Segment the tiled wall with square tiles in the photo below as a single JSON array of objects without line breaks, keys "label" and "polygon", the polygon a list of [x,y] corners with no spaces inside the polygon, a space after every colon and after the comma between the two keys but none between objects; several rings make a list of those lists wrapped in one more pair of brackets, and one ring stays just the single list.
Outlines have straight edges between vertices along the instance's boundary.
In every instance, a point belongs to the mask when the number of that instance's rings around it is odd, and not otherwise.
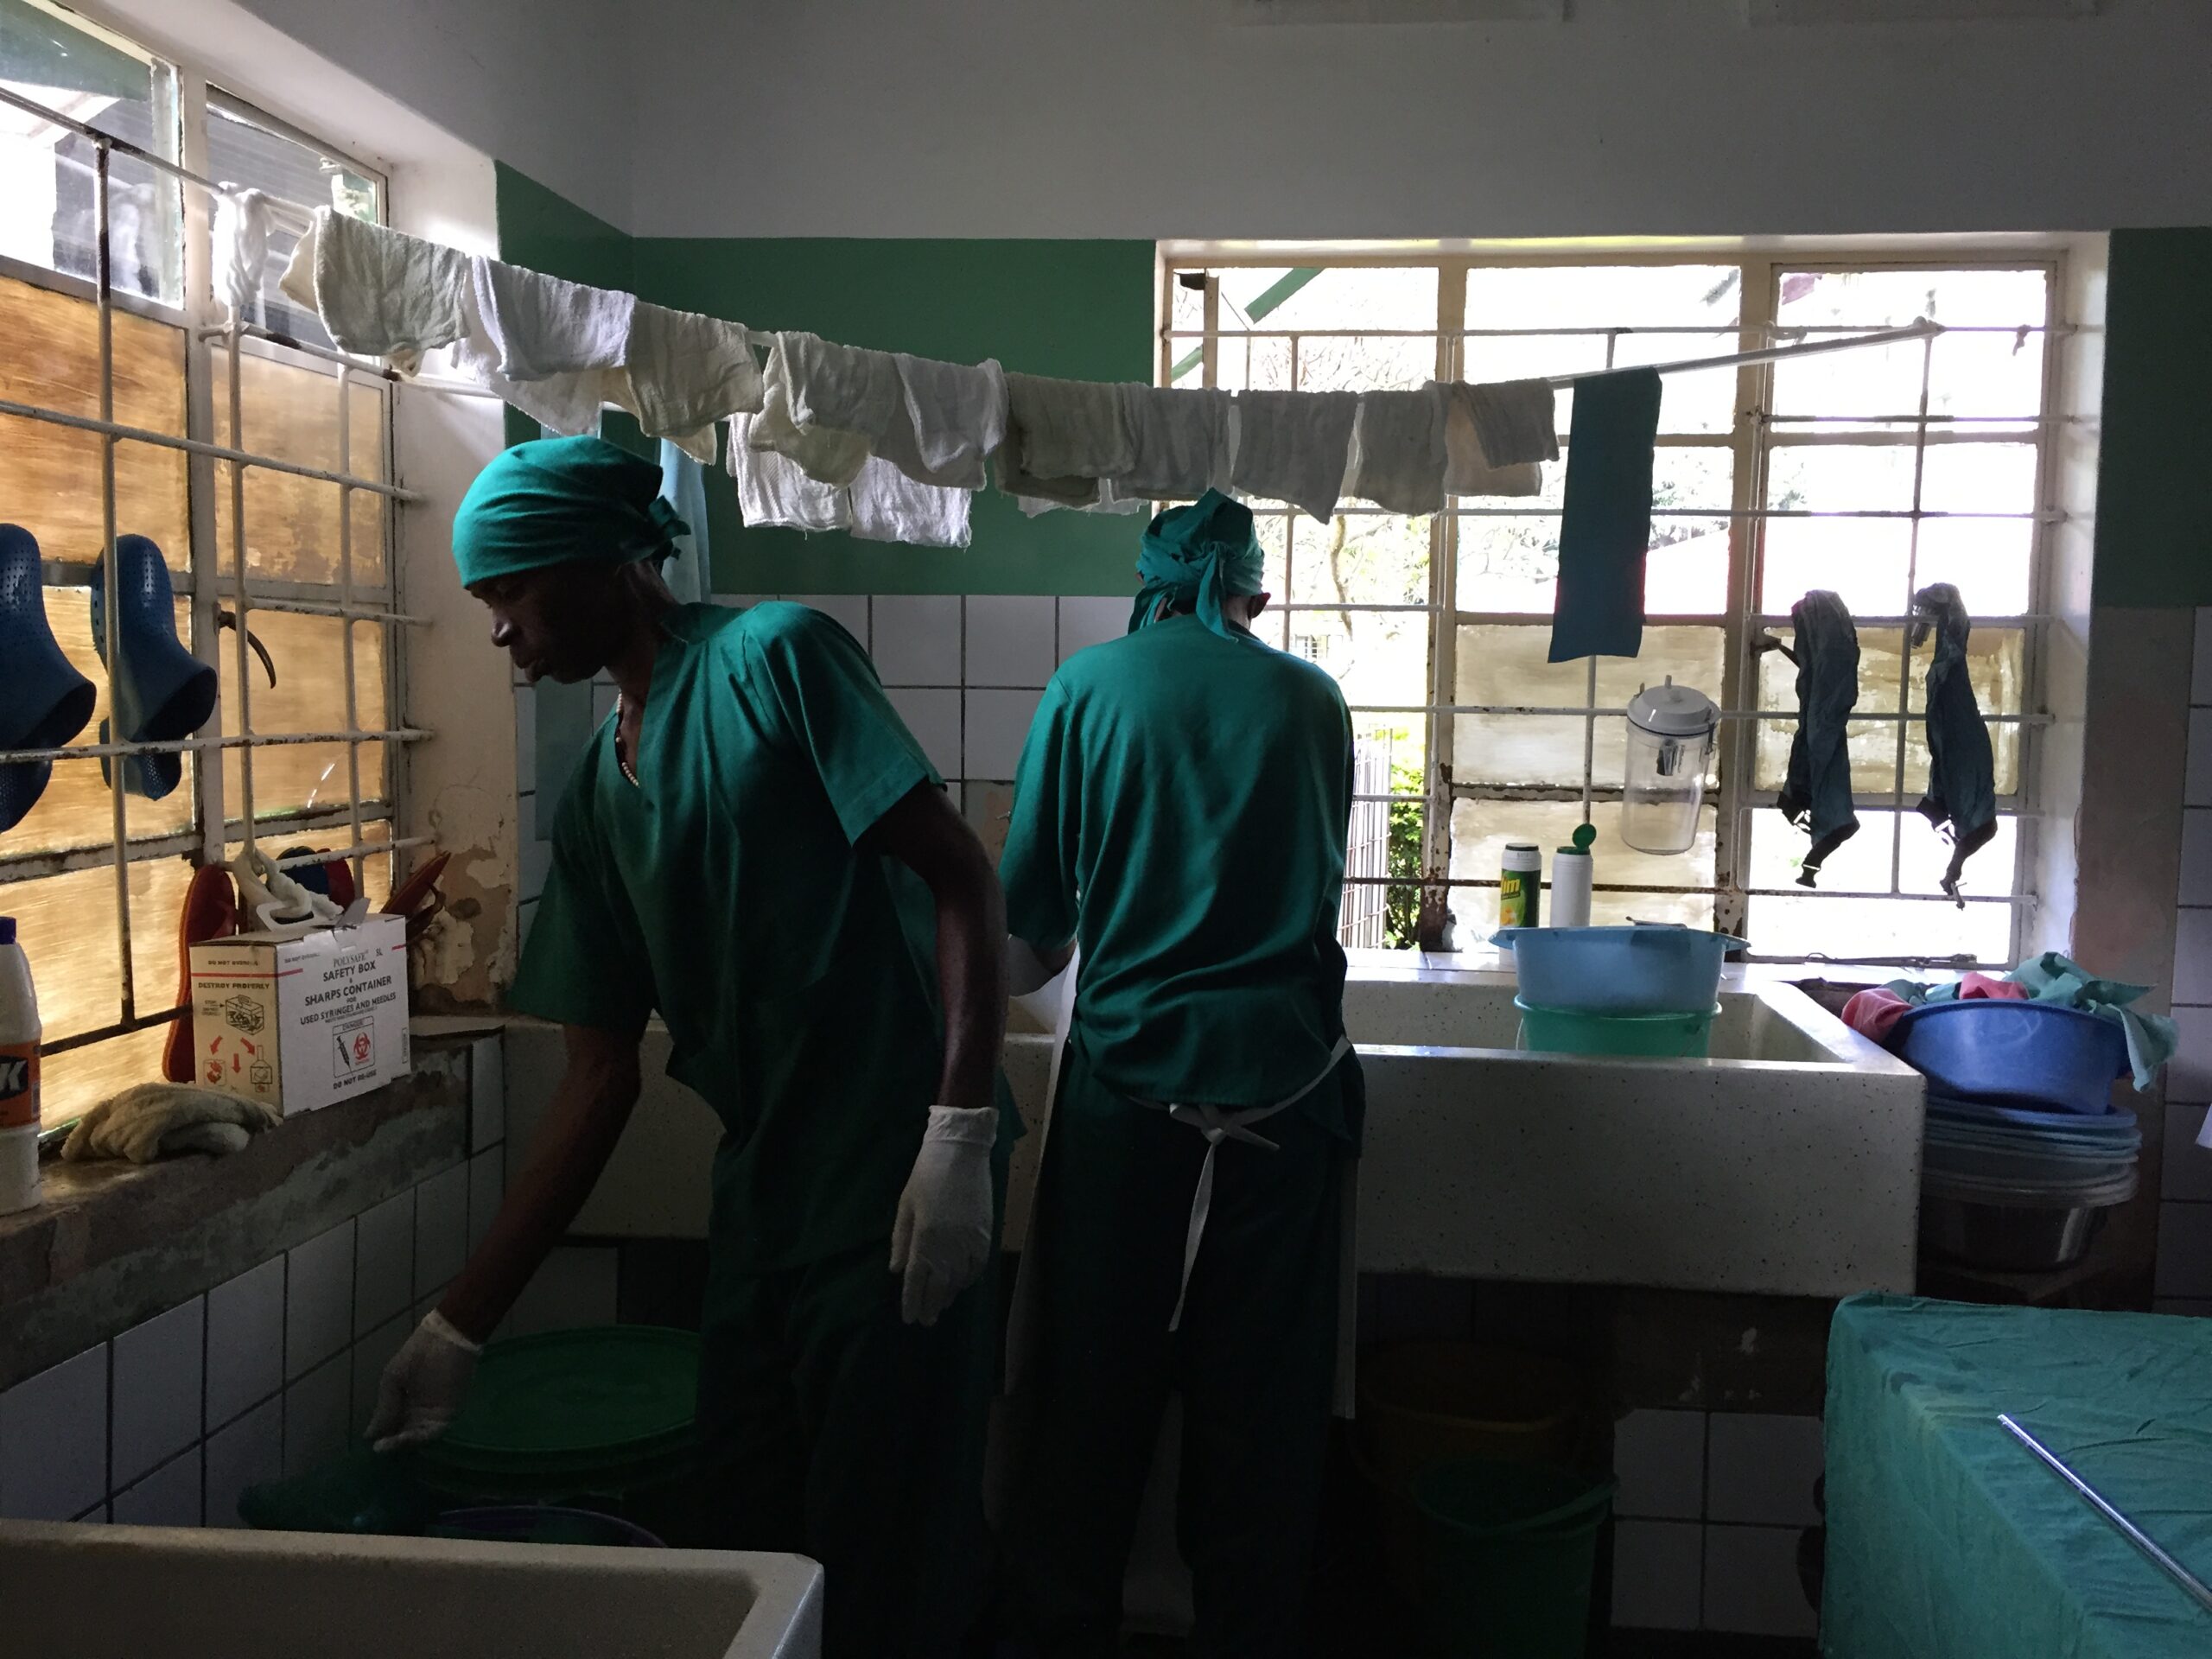
[{"label": "tiled wall with square tiles", "polygon": [[1814,1492],[1823,1467],[1822,1426],[1817,1417],[1657,1409],[1632,1411],[1616,1425],[1614,1465],[1618,1480],[1611,1611],[1615,1626],[1637,1630],[1700,1630],[1776,1637],[1808,1637],[1815,1634],[1816,1615],[1802,1586],[1797,1558],[1802,1532],[1820,1521]]},{"label": "tiled wall with square tiles", "polygon": [[[869,652],[892,702],[953,791],[953,797],[995,857],[1002,842],[1014,768],[1041,692],[1060,662],[1084,647],[1119,637],[1127,631],[1130,599],[1014,595],[780,595],[820,610],[841,622]],[[559,784],[540,778],[540,698],[569,698],[564,719],[572,729],[584,706],[576,693],[517,684],[516,690],[522,883],[521,922],[525,938],[543,887]],[[589,716],[601,721],[613,708],[613,687],[604,682],[591,688]],[[742,607],[774,595],[720,596],[716,602]]]},{"label": "tiled wall with square tiles", "polygon": [[2180,1049],[2166,1073],[2164,1160],[2154,1305],[2159,1312],[2212,1315],[2212,1147],[2204,1144],[2208,1103],[2212,1103],[2212,607],[2196,613],[2194,671],[2184,792],[2185,805],[2172,996]]},{"label": "tiled wall with square tiles", "polygon": [[0,1394],[0,1517],[235,1527],[238,1497],[250,1485],[308,1470],[344,1451],[366,1427],[384,1365],[442,1293],[504,1194],[504,1094],[499,1038],[479,1040],[471,1050],[470,1154],[462,1161],[230,1280]]}]

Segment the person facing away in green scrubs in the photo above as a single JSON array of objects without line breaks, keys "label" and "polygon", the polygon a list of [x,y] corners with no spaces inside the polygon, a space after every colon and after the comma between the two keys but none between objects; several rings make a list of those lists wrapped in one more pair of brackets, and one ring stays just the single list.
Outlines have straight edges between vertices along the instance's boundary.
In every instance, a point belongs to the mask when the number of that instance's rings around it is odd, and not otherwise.
[{"label": "person facing away in green scrubs", "polygon": [[1255,638],[1264,564],[1249,509],[1212,492],[1194,505],[1162,513],[1145,534],[1130,633],[1070,658],[1045,692],[1021,759],[1002,862],[1017,990],[1080,951],[1076,998],[1023,1270],[1040,1273],[1031,1351],[1018,1357],[1036,1401],[1007,1538],[1016,1624],[1052,1659],[1118,1652],[1124,1571],[1168,1391],[1183,1395],[1179,1538],[1194,1580],[1193,1655],[1280,1659],[1303,1648],[1332,1390],[1339,1279],[1340,1184],[1359,1135],[1364,1095],[1341,1017],[1345,959],[1337,940],[1354,765],[1349,712],[1332,677]]},{"label": "person facing away in green scrubs", "polygon": [[511,1003],[564,1027],[568,1063],[524,1168],[467,1267],[385,1372],[372,1433],[382,1449],[433,1437],[459,1411],[476,1355],[589,1194],[639,1096],[640,1033],[657,1011],[672,1042],[668,1072],[709,1101],[726,1130],[715,1160],[698,1420],[719,1546],[805,1553],[826,1567],[825,1655],[873,1659],[964,1652],[988,1588],[980,1492],[984,1425],[994,1380],[996,1304],[991,1285],[1010,1103],[996,1071],[1004,1015],[1002,899],[986,854],[887,701],[861,647],[833,620],[798,605],[765,604],[746,610],[676,604],[655,570],[680,522],[657,497],[658,470],[596,437],[525,442],[497,457],[468,490],[453,531],[462,582],[491,609],[493,638],[531,680],[582,681],[606,669],[620,689],[614,715],[593,735],[558,814],[550,869]]}]

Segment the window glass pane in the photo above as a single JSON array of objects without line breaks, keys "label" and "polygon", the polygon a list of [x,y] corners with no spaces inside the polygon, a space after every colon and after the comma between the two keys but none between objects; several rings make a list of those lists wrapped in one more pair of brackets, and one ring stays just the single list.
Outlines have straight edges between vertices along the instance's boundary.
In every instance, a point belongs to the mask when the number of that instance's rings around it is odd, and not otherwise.
[{"label": "window glass pane", "polygon": [[1287,600],[1298,604],[1426,604],[1428,596],[1431,541],[1431,519],[1363,513],[1338,515],[1326,527],[1301,518],[1290,523],[1293,582]]},{"label": "window glass pane", "polygon": [[[1738,385],[1737,372],[1730,368],[1668,375],[1662,380],[1659,431],[1663,435],[1726,433],[1732,427]],[[1647,334],[1622,335],[1616,346],[1613,362],[1616,368],[1732,354],[1741,349],[1740,333],[1733,327],[1712,334]]]},{"label": "window glass pane", "polygon": [[161,1061],[168,1039],[168,1026],[161,1025],[41,1058],[41,1117],[48,1127],[67,1123],[125,1088],[161,1078]]},{"label": "window glass pane", "polygon": [[[177,107],[174,71],[124,40],[36,0],[0,0],[0,86],[70,118],[173,161],[177,156]],[[97,216],[94,142],[13,106],[0,107],[0,255],[89,280],[94,277]],[[181,188],[172,176],[118,153],[111,157],[109,206],[112,284],[117,290],[175,304],[181,302],[182,226]]]},{"label": "window glass pane", "polygon": [[1949,326],[2041,324],[2045,317],[2047,278],[2041,270],[1936,270],[1893,268],[1857,270],[1789,271],[1782,274],[1777,319],[1787,327],[1872,328],[1904,326],[1925,315]]},{"label": "window glass pane", "polygon": [[[99,435],[22,417],[0,418],[0,515],[31,531],[48,560],[90,561],[105,544]],[[0,277],[0,397],[93,418],[100,414],[97,308],[89,302]],[[185,435],[184,337],[181,329],[118,311],[112,314],[114,416],[120,423],[178,436]],[[188,569],[186,456],[180,451],[125,440],[115,447],[118,532],[143,534],[158,543],[173,570]]]},{"label": "window glass pane", "polygon": [[[1458,632],[1456,702],[1492,706],[1586,707],[1588,663],[1548,664],[1549,628],[1540,625],[1465,625]],[[1453,775],[1461,785],[1580,785],[1586,721],[1575,716],[1455,715]],[[1599,658],[1597,707],[1621,709],[1639,688],[1672,675],[1677,683],[1698,687],[1719,700],[1726,639],[1719,627],[1656,626],[1644,630],[1643,655],[1635,659]],[[1600,788],[1618,788],[1622,781],[1625,752],[1625,720],[1611,716],[1594,722],[1592,778]]]},{"label": "window glass pane", "polygon": [[1475,269],[1469,271],[1465,310],[1468,327],[1718,327],[1734,324],[1740,314],[1740,270],[1732,264],[1664,264],[1535,265]]},{"label": "window glass pane", "polygon": [[1856,616],[1902,616],[1910,608],[1912,527],[1910,520],[1775,518],[1764,523],[1760,603],[1764,613],[1783,617],[1805,594],[1816,590],[1834,591]]},{"label": "window glass pane", "polygon": [[[4,849],[11,853],[60,850],[109,844],[113,836],[111,794],[98,760],[57,762],[35,807],[4,837]],[[89,588],[49,587],[43,593],[48,625],[70,664],[96,687],[95,709],[85,728],[69,741],[74,746],[97,743],[109,709],[107,674],[91,643]],[[126,797],[126,833],[135,837],[175,833],[189,828],[193,820],[193,755],[182,757],[181,782],[157,801],[133,794]],[[180,639],[189,639],[188,601],[178,600],[175,613]]]},{"label": "window glass pane", "polygon": [[[1289,649],[1319,664],[1338,680],[1357,726],[1369,727],[1376,722],[1360,713],[1365,708],[1403,709],[1427,704],[1427,613],[1304,612],[1291,614]],[[1411,721],[1418,728],[1420,715],[1392,715],[1387,723]]]},{"label": "window glass pane", "polygon": [[1296,388],[1308,391],[1416,390],[1435,376],[1436,348],[1433,338],[1395,336],[1304,337],[1296,343]]},{"label": "window glass pane", "polygon": [[1929,445],[1925,460],[1921,499],[1924,512],[2031,513],[2036,506],[2037,449],[2030,444],[1967,442]]},{"label": "window glass pane", "polygon": [[[1902,887],[1910,892],[1936,893],[1952,850],[1937,831],[1916,813],[1906,813],[1901,826],[1889,812],[1862,810],[1860,833],[1829,855],[1820,876],[1821,896],[1753,897],[1748,900],[1747,937],[1758,955],[1851,960],[1860,957],[1970,958],[1986,964],[2009,964],[2012,958],[2012,907],[1993,904],[1955,905],[1912,899],[1841,898],[1834,894],[1889,889],[1893,833],[1901,831]],[[1772,810],[1753,812],[1748,885],[1760,890],[1793,887],[1808,840]],[[2013,892],[2018,820],[2000,816],[1996,837],[1967,861],[1961,889],[1970,895]]]},{"label": "window glass pane", "polygon": [[1815,416],[1897,419],[1918,413],[1926,343],[1911,340],[1779,361],[1775,364],[1770,404],[1778,421]]},{"label": "window glass pane", "polygon": [[[1602,803],[1592,811],[1598,838],[1592,848],[1597,887],[1592,903],[1592,924],[1621,925],[1631,921],[1677,922],[1709,930],[1713,923],[1713,899],[1709,893],[1682,894],[1608,893],[1607,885],[1711,886],[1714,880],[1714,810],[1704,808],[1700,835],[1689,852],[1668,857],[1636,852],[1618,838],[1619,807]],[[1545,880],[1548,883],[1552,857],[1584,819],[1579,802],[1506,802],[1459,799],[1452,802],[1451,875],[1455,879],[1496,880],[1508,842],[1532,841],[1543,849]],[[1497,925],[1498,894],[1495,887],[1451,888],[1448,902],[1456,926],[1456,943],[1460,949],[1476,948],[1486,942]]]},{"label": "window glass pane", "polygon": [[[255,735],[344,731],[346,724],[340,622],[335,619],[254,609],[250,614],[251,632],[265,645],[276,666],[276,684],[271,689],[261,663],[251,655],[251,729]],[[333,742],[276,746],[254,751],[254,806],[257,817],[277,812],[344,805],[349,785],[346,744]],[[383,630],[365,626],[355,628],[357,700],[362,729],[380,729],[385,709]],[[371,741],[361,746],[360,772],[364,799],[383,798],[383,745]],[[226,806],[236,817],[244,805],[242,755],[233,748],[225,753]],[[221,664],[226,708],[237,709],[235,635],[226,636]]]},{"label": "window glass pane", "polygon": [[1202,271],[1178,271],[1171,276],[1169,289],[1170,308],[1170,328],[1179,331],[1203,328],[1204,324],[1205,296],[1203,286],[1186,285],[1185,277],[1202,285],[1205,273]]},{"label": "window glass pane", "polygon": [[[372,224],[380,221],[380,206],[376,182],[341,161],[274,130],[275,123],[219,94],[211,96],[207,127],[211,176],[264,190],[283,200],[309,207],[328,205],[336,211]],[[277,283],[290,257],[297,238],[282,231],[271,234],[259,298],[247,308],[246,321],[320,345],[330,343],[315,312],[297,308],[278,290]]]},{"label": "window glass pane", "polygon": [[[1554,516],[1484,514],[1459,516],[1457,601],[1459,610],[1481,613],[1548,614],[1552,611],[1558,562],[1560,518]],[[1659,515],[1653,519],[1653,544],[1646,563],[1645,611],[1652,615],[1719,614],[1726,611],[1730,541],[1728,519]]]},{"label": "window glass pane", "polygon": [[1434,267],[1268,268],[1225,268],[1220,270],[1222,332],[1242,329],[1434,329],[1438,316],[1438,274]]},{"label": "window glass pane", "polygon": [[[1290,594],[1287,550],[1294,528],[1292,513],[1269,510],[1266,503],[1254,503],[1255,531],[1265,552],[1264,590],[1279,601],[1287,601]],[[1309,518],[1301,522],[1307,535],[1328,533]]]},{"label": "window glass pane", "polygon": [[1801,446],[1777,444],[1770,461],[1767,505],[1770,510],[1822,513],[1910,511],[1913,502],[1916,453],[1912,445],[1834,445]]},{"label": "window glass pane", "polygon": [[[1255,339],[1248,337],[1221,337],[1216,343],[1217,388],[1231,391],[1285,391],[1292,389],[1292,343],[1287,339]],[[1190,341],[1187,350],[1179,353],[1175,365],[1181,371],[1170,384],[1193,388],[1203,384],[1202,363],[1198,354],[1201,341]]]},{"label": "window glass pane", "polygon": [[[217,429],[238,447],[326,470],[374,480],[384,474],[385,397],[377,387],[354,383],[345,454],[339,442],[335,378],[326,365],[309,367],[241,352],[241,442],[228,435],[229,363],[226,352],[212,353]],[[249,469],[245,489],[250,573],[276,581],[336,584],[340,579],[339,524],[340,488],[333,484],[264,469]],[[385,498],[369,491],[353,491],[352,510],[353,575],[357,591],[381,588],[385,581],[384,533]],[[232,562],[231,490],[226,469],[217,473],[215,499],[219,565],[227,581]]]},{"label": "window glass pane", "polygon": [[2033,418],[2042,410],[2044,335],[2039,331],[2019,333],[1956,332],[1938,337],[1933,345],[1929,412],[1955,416]]},{"label": "window glass pane", "polygon": [[[30,961],[47,1038],[52,1041],[113,1023],[121,1014],[115,874],[111,867],[79,870],[10,885],[5,889],[6,911],[18,920],[18,938]],[[143,1014],[177,1005],[177,925],[192,868],[181,858],[162,858],[130,865],[133,972],[138,1012]]]},{"label": "window glass pane", "polygon": [[2032,608],[2031,582],[2034,526],[2030,520],[1956,518],[1923,520],[1920,525],[1916,556],[1916,580],[1921,586],[1945,581],[1957,587],[1973,615],[1994,617],[2027,614]]}]

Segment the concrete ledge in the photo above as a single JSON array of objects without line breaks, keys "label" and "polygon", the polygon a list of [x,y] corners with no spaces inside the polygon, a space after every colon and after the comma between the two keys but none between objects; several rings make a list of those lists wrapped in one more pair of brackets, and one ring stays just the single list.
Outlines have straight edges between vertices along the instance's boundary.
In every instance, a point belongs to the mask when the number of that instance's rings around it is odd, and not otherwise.
[{"label": "concrete ledge", "polygon": [[463,1040],[417,1041],[413,1076],[365,1096],[288,1121],[228,1158],[188,1157],[151,1165],[47,1163],[43,1171],[45,1201],[39,1208],[0,1219],[0,1389],[213,1287],[463,1160],[469,1154],[469,1046]]}]

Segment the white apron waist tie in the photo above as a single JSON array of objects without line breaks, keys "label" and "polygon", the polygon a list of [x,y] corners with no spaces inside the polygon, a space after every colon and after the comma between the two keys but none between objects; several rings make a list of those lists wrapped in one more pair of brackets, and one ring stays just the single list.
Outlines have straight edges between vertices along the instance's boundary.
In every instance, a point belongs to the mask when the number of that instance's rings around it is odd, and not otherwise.
[{"label": "white apron waist tie", "polygon": [[1167,1329],[1178,1331],[1191,1276],[1201,1246],[1210,1212],[1217,1147],[1225,1141],[1234,1141],[1272,1152],[1279,1150],[1277,1144],[1254,1132],[1250,1126],[1299,1103],[1323,1084],[1354,1046],[1348,1035],[1339,1039],[1324,1067],[1312,1080],[1288,1096],[1271,1104],[1245,1109],[1140,1100],[1135,1103],[1166,1112],[1172,1120],[1198,1131],[1208,1141],[1208,1149],[1201,1166],[1190,1212],[1178,1300]]}]

